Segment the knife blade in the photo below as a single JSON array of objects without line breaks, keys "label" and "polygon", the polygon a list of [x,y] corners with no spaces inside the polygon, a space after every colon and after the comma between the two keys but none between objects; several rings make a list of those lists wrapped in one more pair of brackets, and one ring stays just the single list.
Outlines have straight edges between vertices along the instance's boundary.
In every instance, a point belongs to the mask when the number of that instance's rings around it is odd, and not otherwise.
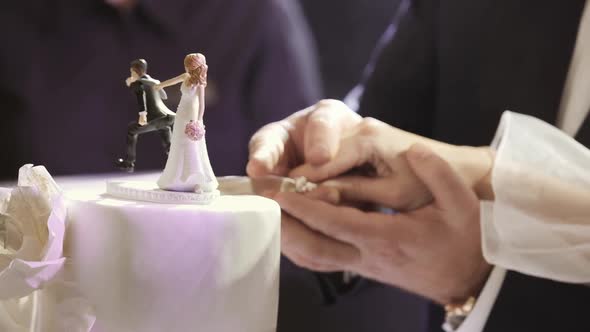
[{"label": "knife blade", "polygon": [[279,192],[304,192],[312,190],[318,185],[308,182],[304,177],[294,178],[271,175],[266,176],[253,178],[245,176],[232,176],[218,177],[219,189],[223,195],[262,195]]}]

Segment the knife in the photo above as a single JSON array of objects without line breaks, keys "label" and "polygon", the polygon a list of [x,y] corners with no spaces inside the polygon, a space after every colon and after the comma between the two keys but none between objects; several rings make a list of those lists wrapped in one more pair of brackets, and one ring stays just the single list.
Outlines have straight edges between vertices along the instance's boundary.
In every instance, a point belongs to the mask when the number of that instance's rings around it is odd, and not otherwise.
[{"label": "knife", "polygon": [[270,193],[283,192],[306,192],[315,189],[317,185],[308,181],[304,177],[294,178],[284,177],[273,175],[259,177],[253,178],[245,176],[232,176],[218,177],[219,186],[218,188],[223,195],[262,195]]}]

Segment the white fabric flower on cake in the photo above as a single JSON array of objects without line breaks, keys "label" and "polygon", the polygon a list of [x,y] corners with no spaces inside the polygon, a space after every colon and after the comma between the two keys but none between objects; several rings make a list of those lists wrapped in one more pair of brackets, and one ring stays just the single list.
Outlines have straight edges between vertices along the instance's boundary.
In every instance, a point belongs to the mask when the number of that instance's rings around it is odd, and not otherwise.
[{"label": "white fabric flower on cake", "polygon": [[0,188],[0,331],[41,331],[45,332],[56,331],[89,331],[95,321],[92,309],[78,294],[75,287],[64,280],[62,271],[66,259],[63,255],[66,209],[60,189],[43,166],[24,165],[19,171],[18,187],[12,189]]}]

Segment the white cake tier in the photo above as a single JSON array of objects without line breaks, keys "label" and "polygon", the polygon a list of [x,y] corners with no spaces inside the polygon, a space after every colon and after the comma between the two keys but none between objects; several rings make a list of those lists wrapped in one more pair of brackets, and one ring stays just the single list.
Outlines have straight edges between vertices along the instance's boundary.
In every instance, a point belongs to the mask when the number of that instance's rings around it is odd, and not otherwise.
[{"label": "white cake tier", "polygon": [[177,205],[130,201],[102,196],[94,192],[70,191],[68,195],[68,229],[64,254],[69,258],[66,272],[79,284],[81,292],[95,307],[97,318],[93,332],[185,332],[196,331],[219,332],[268,332],[276,330],[280,251],[280,208],[274,201],[256,196],[221,196],[209,205]]}]

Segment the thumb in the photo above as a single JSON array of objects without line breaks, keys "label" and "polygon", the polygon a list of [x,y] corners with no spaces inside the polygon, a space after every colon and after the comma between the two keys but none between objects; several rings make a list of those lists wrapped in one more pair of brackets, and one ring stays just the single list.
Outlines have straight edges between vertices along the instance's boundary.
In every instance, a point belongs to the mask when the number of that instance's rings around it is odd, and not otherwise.
[{"label": "thumb", "polygon": [[253,135],[249,143],[249,160],[246,169],[247,174],[253,177],[257,177],[279,172],[278,167],[279,161],[284,153],[285,147],[289,138],[289,134],[284,125],[283,126],[280,121],[266,125]]},{"label": "thumb", "polygon": [[322,100],[308,109],[307,119],[305,127],[304,144],[304,152],[305,162],[314,165],[320,165],[330,160],[333,156],[337,154],[340,148],[339,144],[344,133],[351,129],[361,121],[361,117],[346,106],[343,102],[335,100]]},{"label": "thumb", "polygon": [[390,199],[391,195],[391,180],[389,179],[370,177],[351,175],[346,175],[323,182],[319,188],[328,188],[337,194],[334,194],[338,199],[339,203],[370,203],[393,208],[400,208],[397,204]]},{"label": "thumb", "polygon": [[444,160],[423,144],[418,143],[411,146],[406,154],[410,167],[416,175],[426,186],[432,194],[438,207],[446,211],[459,211],[470,204],[477,203],[477,197],[467,184],[465,184],[457,172]]},{"label": "thumb", "polygon": [[321,182],[343,174],[348,172],[367,163],[371,154],[371,151],[368,144],[363,144],[363,138],[350,136],[341,140],[338,152],[333,158],[321,165],[314,165],[306,163],[297,167],[290,172],[289,176],[294,178],[302,176],[313,182]]}]

